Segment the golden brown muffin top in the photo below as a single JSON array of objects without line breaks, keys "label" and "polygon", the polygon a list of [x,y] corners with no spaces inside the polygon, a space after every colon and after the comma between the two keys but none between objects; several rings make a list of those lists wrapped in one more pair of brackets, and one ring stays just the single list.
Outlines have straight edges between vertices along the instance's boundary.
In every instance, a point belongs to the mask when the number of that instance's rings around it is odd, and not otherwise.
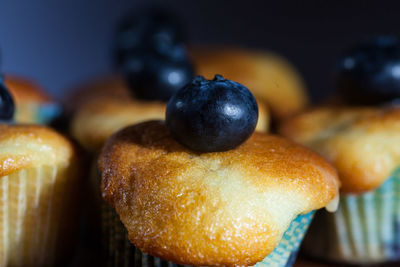
[{"label": "golden brown muffin top", "polygon": [[337,168],[342,185],[341,189],[342,193],[362,193],[379,187],[400,164],[400,108],[347,108],[321,107],[298,115],[285,122],[281,127],[280,131],[285,136],[318,152],[329,160]]},{"label": "golden brown muffin top", "polygon": [[202,46],[191,48],[191,53],[197,74],[202,75],[209,79],[214,77],[215,74],[222,74],[225,78],[233,80],[242,84],[249,88],[254,95],[265,101],[271,109],[272,114],[279,119],[289,116],[305,108],[308,104],[308,97],[305,90],[304,82],[298,73],[290,63],[281,57],[275,54],[266,52],[248,50],[223,46],[219,47]]},{"label": "golden brown muffin top", "polygon": [[[161,119],[165,118],[166,102],[149,101],[127,98],[122,99],[112,98],[100,98],[100,97],[88,102],[77,111],[71,123],[71,130],[72,134],[83,146],[91,151],[99,151],[108,138],[115,132],[127,126],[148,120]],[[267,132],[269,128],[269,112],[265,105],[259,102],[259,117],[256,130]]]},{"label": "golden brown muffin top", "polygon": [[70,162],[72,157],[76,156],[76,147],[68,140],[53,130],[47,127],[35,125],[14,125],[0,124],[0,177],[5,176],[17,171],[39,165],[44,165],[63,164],[68,165]]},{"label": "golden brown muffin top", "polygon": [[37,102],[42,103],[52,102],[52,98],[47,94],[45,92],[40,86],[33,81],[29,79],[23,77],[12,75],[5,75],[5,84],[7,88],[10,92],[13,98],[17,105],[22,104],[33,102]]},{"label": "golden brown muffin top", "polygon": [[116,210],[128,231],[131,242],[143,252],[177,263],[204,266],[215,266],[252,265],[263,259],[277,246],[292,220],[297,216],[325,206],[338,195],[338,182],[335,170],[317,154],[299,145],[280,137],[255,132],[245,143],[230,151],[210,153],[197,153],[182,146],[173,139],[162,121],[150,121],[125,128],[112,136],[107,142],[99,158],[99,166],[102,176],[102,188],[103,196]]}]

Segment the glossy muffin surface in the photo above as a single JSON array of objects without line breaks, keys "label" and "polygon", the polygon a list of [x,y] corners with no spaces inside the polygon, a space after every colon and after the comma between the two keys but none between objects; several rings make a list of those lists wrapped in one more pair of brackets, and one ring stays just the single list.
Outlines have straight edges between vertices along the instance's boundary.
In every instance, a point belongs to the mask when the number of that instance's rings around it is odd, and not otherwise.
[{"label": "glossy muffin surface", "polygon": [[292,220],[297,216],[325,206],[334,199],[338,191],[338,182],[334,169],[319,156],[307,149],[279,137],[256,133],[246,142],[235,149],[226,152],[204,153],[197,153],[184,148],[171,137],[162,121],[150,121],[126,128],[112,136],[107,142],[99,159],[99,166],[103,180],[102,189],[104,197],[116,210],[128,231],[131,242],[143,252],[177,263],[196,265],[251,265],[260,261],[274,249]]},{"label": "glossy muffin surface", "polygon": [[0,154],[0,176],[5,176],[20,170],[42,165],[63,165],[68,166],[72,158],[76,156],[76,147],[69,141],[51,129],[46,127],[31,125],[12,125],[0,124],[0,145],[1,149]]},{"label": "glossy muffin surface", "polygon": [[216,74],[220,74],[227,78],[238,82],[246,86],[257,97],[265,101],[271,109],[273,115],[280,119],[295,113],[305,108],[308,103],[308,97],[306,93],[304,84],[300,76],[297,72],[286,60],[279,56],[272,53],[235,48],[199,46],[191,48],[191,55],[198,75],[202,75],[209,79]]},{"label": "glossy muffin surface", "polygon": [[338,170],[342,185],[341,190],[345,193],[362,193],[379,187],[400,164],[400,108],[346,108],[322,107],[304,113],[294,117],[284,123],[281,128],[281,134],[316,151],[328,159]]}]

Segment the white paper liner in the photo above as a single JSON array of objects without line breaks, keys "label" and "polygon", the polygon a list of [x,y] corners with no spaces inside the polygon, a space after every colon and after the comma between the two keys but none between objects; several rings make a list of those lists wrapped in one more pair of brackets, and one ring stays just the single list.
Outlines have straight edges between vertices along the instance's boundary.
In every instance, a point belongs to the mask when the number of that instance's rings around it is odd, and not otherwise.
[{"label": "white paper liner", "polygon": [[62,242],[59,229],[69,214],[64,213],[70,205],[71,184],[68,183],[70,179],[67,179],[68,171],[65,167],[61,169],[54,166],[43,166],[36,168],[22,170],[7,176],[0,177],[0,266],[54,266],[58,254],[56,242]]},{"label": "white paper liner", "polygon": [[317,214],[315,220],[312,224],[304,242],[304,251],[310,256],[331,261],[357,264],[376,263],[399,260],[400,258],[400,169],[397,169],[383,185],[374,191],[358,195],[351,195],[341,196],[339,208],[336,213],[330,213],[321,210]]}]

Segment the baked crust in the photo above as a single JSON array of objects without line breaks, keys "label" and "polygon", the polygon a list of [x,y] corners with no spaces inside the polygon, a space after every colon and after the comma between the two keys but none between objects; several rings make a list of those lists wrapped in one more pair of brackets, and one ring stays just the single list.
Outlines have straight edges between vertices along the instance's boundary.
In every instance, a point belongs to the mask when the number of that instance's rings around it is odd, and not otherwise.
[{"label": "baked crust", "polygon": [[339,108],[331,107],[321,107],[300,114],[288,120],[281,125],[280,132],[285,136],[316,151],[328,159],[337,168],[342,185],[341,189],[342,193],[361,193],[375,189],[381,185],[400,164],[400,108],[372,108],[343,107]]},{"label": "baked crust", "polygon": [[4,77],[5,84],[9,90],[12,95],[17,106],[29,103],[47,103],[52,102],[51,97],[47,94],[45,92],[40,86],[33,81],[29,79],[22,77],[14,75],[10,75],[6,74]]},{"label": "baked crust", "polygon": [[[115,132],[127,126],[149,120],[156,119],[165,119],[166,102],[163,102],[138,100],[130,98],[101,98],[99,97],[87,103],[75,114],[71,124],[71,130],[72,134],[83,146],[92,151],[98,151],[109,137]],[[269,127],[269,112],[265,105],[259,102],[259,117],[257,126],[257,130],[267,132]]]},{"label": "baked crust", "polygon": [[63,164],[67,165],[71,163],[71,159],[77,155],[77,151],[75,145],[61,135],[47,127],[35,125],[14,125],[0,124],[0,178],[23,169],[26,169],[32,166],[43,165],[54,165],[63,166]]},{"label": "baked crust", "polygon": [[325,206],[338,195],[338,182],[335,170],[317,154],[301,146],[280,137],[255,132],[249,140],[235,149],[226,152],[202,153],[191,151],[182,146],[171,137],[163,121],[151,121],[128,127],[114,134],[106,143],[99,158],[99,166],[102,176],[102,188],[103,196],[116,210],[128,231],[131,242],[143,252],[177,263],[204,266],[215,266],[252,265],[260,261],[272,252],[293,219],[297,216]]},{"label": "baked crust", "polygon": [[290,63],[276,54],[258,51],[253,51],[242,49],[222,46],[210,47],[206,46],[204,47],[192,47],[191,53],[197,74],[202,75],[209,79],[213,78],[215,74],[221,74],[226,78],[241,83],[251,90],[253,94],[267,103],[271,110],[273,116],[281,119],[297,112],[305,108],[308,104],[308,97],[305,90],[304,82],[298,73]]}]

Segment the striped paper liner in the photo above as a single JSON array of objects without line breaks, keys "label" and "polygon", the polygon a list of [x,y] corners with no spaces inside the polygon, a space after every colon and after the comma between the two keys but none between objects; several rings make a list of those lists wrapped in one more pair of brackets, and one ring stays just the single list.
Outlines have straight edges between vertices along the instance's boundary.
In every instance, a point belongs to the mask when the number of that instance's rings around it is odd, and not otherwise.
[{"label": "striped paper liner", "polygon": [[400,168],[391,174],[390,178],[381,186],[377,190],[359,195],[351,195],[341,196],[339,207],[337,213],[329,213],[325,211],[318,212],[309,232],[304,241],[304,251],[311,256],[332,261],[339,262],[360,264],[371,263],[379,263],[389,261],[400,260]]},{"label": "striped paper liner", "polygon": [[[102,201],[101,213],[102,221],[102,239],[104,262],[106,267],[172,267],[189,266],[187,265],[181,265],[148,255],[142,253],[129,241],[127,232],[114,208],[110,206],[104,201]],[[297,216],[291,223],[288,229],[284,234],[280,243],[264,260],[254,266],[282,267],[288,267],[292,266],[296,258],[300,244],[310,224],[315,212],[314,211],[307,214]],[[97,174],[98,178],[101,175]]]},{"label": "striped paper liner", "polygon": [[315,212],[314,211],[307,214],[297,216],[291,223],[288,229],[284,234],[281,241],[271,254],[270,254],[261,262],[255,265],[259,267],[263,266],[267,267],[268,266],[278,267],[282,266],[289,267],[293,265],[295,261],[300,245],[309,226],[313,218]]},{"label": "striped paper liner", "polygon": [[54,266],[58,252],[56,242],[61,241],[65,241],[59,234],[59,228],[61,224],[67,223],[64,219],[64,212],[69,205],[68,200],[71,186],[65,182],[69,171],[65,168],[58,168],[55,166],[44,166],[36,168],[25,169],[7,176],[0,177],[0,266]]}]

